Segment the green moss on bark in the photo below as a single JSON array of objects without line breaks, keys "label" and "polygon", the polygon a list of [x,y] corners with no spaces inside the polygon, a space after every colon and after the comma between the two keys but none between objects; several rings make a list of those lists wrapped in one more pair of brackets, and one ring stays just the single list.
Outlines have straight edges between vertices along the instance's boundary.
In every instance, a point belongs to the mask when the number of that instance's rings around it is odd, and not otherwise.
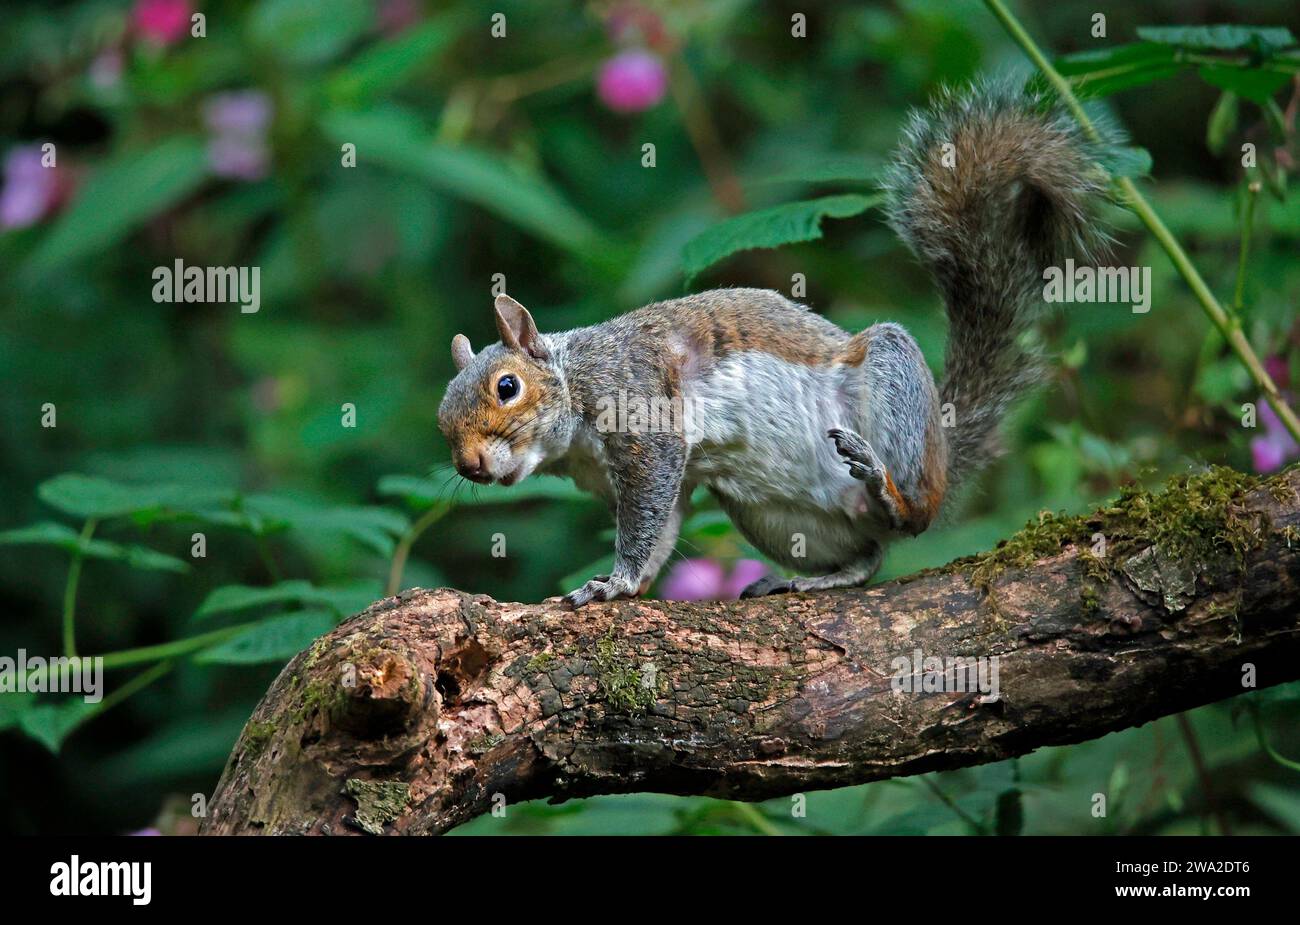
[{"label": "green moss on bark", "polygon": [[1171,477],[1159,493],[1127,485],[1114,504],[1091,514],[1072,517],[1046,512],[990,551],[952,562],[947,570],[966,574],[974,585],[987,591],[995,580],[1009,569],[1027,568],[1036,561],[1059,554],[1068,546],[1089,547],[1094,534],[1100,532],[1106,540],[1106,557],[1086,553],[1081,562],[1086,578],[1083,594],[1085,607],[1097,604],[1096,585],[1111,580],[1113,563],[1132,555],[1149,545],[1156,545],[1165,559],[1195,566],[1228,553],[1239,571],[1244,568],[1246,554],[1262,542],[1258,518],[1242,516],[1232,508],[1247,492],[1264,484],[1259,478],[1224,467],[1212,467],[1200,473]]},{"label": "green moss on bark", "polygon": [[631,658],[619,650],[611,629],[597,642],[591,664],[596,670],[600,696],[612,709],[633,714],[643,712],[656,702],[656,693],[654,687],[633,664]]}]

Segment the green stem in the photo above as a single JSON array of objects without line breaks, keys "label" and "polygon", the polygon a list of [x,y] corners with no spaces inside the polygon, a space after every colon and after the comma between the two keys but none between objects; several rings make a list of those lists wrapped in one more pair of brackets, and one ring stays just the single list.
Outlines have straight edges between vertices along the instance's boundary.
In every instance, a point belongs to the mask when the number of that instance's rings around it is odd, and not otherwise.
[{"label": "green stem", "polygon": [[[162,661],[196,652],[227,639],[255,625],[254,621],[222,628],[198,635],[156,645],[112,652],[99,656],[84,656],[81,660],[103,659],[103,669],[108,670],[144,663]],[[36,681],[47,676],[50,670],[46,668],[34,669],[27,674],[28,689],[34,686]]]},{"label": "green stem", "polygon": [[1181,733],[1183,737],[1196,774],[1209,817],[1217,824],[1221,835],[1228,836],[1232,834],[1227,822],[1218,805],[1208,768],[1205,764],[1197,736],[1186,713],[1179,713],[1176,718]]},{"label": "green stem", "polygon": [[1252,704],[1251,707],[1257,739],[1261,747],[1267,756],[1280,765],[1295,771],[1300,771],[1300,763],[1287,758],[1273,749],[1267,740],[1263,724],[1262,713],[1258,706]]},{"label": "green stem", "polygon": [[752,804],[740,801],[732,801],[733,810],[758,833],[769,836],[778,836],[782,835],[781,831]]},{"label": "green stem", "polygon": [[250,621],[165,643],[108,653],[102,656],[105,670],[112,669],[140,663],[168,659],[200,650],[231,637],[256,625],[258,621]]},{"label": "green stem", "polygon": [[922,775],[917,779],[923,784],[968,826],[978,835],[989,835],[987,828],[958,804],[931,779],[929,775]]},{"label": "green stem", "polygon": [[[1123,177],[1116,179],[1116,184],[1135,213],[1164,249],[1180,275],[1184,278],[1204,310],[1223,335],[1292,436],[1300,441],[1300,419],[1285,401],[1240,328],[1219,303],[1179,243],[1130,178]],[[985,0],[985,4],[1014,40],[1054,87],[1062,100],[1091,140],[1101,142],[1101,135],[1072,91],[1070,83],[1048,61],[1031,37],[1000,0]]]},{"label": "green stem", "polygon": [[1238,266],[1233,304],[1233,310],[1238,322],[1244,310],[1244,288],[1250,243],[1256,203],[1261,187],[1258,181],[1247,183],[1247,195],[1243,210]]},{"label": "green stem", "polygon": [[281,574],[264,534],[259,531],[254,533],[254,539],[256,550],[273,582],[281,582]]},{"label": "green stem", "polygon": [[403,572],[412,546],[422,533],[444,516],[451,509],[449,505],[436,503],[410,527],[399,541],[395,549],[386,592],[387,596],[395,595],[400,589]]},{"label": "green stem", "polygon": [[162,661],[137,675],[105,697],[100,703],[95,713],[100,714],[133,695],[154,682],[170,671],[173,666],[172,661]]},{"label": "green stem", "polygon": [[76,656],[75,633],[75,611],[77,591],[86,547],[92,536],[97,524],[96,518],[91,518],[86,521],[80,534],[77,547],[72,556],[65,585],[62,616],[62,630],[64,654],[70,658]]}]

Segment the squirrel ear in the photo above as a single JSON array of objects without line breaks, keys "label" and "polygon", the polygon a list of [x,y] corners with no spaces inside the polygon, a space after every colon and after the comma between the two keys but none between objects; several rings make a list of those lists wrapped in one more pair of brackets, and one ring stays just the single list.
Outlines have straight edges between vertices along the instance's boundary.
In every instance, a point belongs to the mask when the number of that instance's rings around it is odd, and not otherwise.
[{"label": "squirrel ear", "polygon": [[522,350],[536,359],[545,359],[548,355],[532,317],[526,308],[508,295],[502,294],[496,297],[494,306],[497,325],[504,344],[509,347]]},{"label": "squirrel ear", "polygon": [[452,341],[451,347],[452,358],[458,370],[463,370],[472,361],[474,354],[470,342],[464,334],[456,334]]}]

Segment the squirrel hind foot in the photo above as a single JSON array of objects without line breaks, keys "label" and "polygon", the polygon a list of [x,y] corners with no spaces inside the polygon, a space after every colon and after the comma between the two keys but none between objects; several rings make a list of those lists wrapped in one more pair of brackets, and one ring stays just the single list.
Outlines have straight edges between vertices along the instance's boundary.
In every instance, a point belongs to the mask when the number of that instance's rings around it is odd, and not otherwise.
[{"label": "squirrel hind foot", "polygon": [[870,498],[877,503],[887,516],[890,528],[896,531],[908,530],[915,519],[912,507],[898,489],[885,466],[867,440],[851,430],[836,428],[828,431],[827,436],[834,441],[837,452],[847,464],[851,476],[863,483]]},{"label": "squirrel hind foot", "polygon": [[856,587],[867,584],[879,569],[884,554],[879,544],[872,542],[861,560],[836,572],[820,576],[786,578],[770,575],[753,582],[741,592],[741,599],[778,594],[807,592]]}]

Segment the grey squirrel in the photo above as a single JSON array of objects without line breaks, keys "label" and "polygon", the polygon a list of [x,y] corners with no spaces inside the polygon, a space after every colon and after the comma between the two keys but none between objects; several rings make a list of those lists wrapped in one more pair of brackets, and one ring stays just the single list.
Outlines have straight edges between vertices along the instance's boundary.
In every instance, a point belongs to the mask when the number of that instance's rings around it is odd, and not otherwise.
[{"label": "grey squirrel", "polygon": [[[497,295],[494,312],[501,340],[475,354],[463,334],[452,339],[452,356],[459,371],[449,385],[437,416],[459,474],[475,482],[513,485],[535,472],[565,476],[608,502],[618,522],[613,572],[590,580],[563,599],[571,607],[644,593],[674,549],[693,489],[706,485],[743,535],[772,560],[811,577],[764,577],[746,588],[742,596],[864,585],[878,569],[887,541],[926,530],[951,490],[996,454],[996,428],[1010,403],[1041,376],[1033,351],[1020,343],[1041,302],[1042,271],[1069,256],[1087,258],[1105,240],[1095,213],[1108,185],[1101,146],[1087,141],[1071,118],[1054,105],[1004,85],[981,84],[962,92],[943,92],[929,109],[912,113],[883,183],[889,222],[934,278],[946,303],[949,331],[943,380],[937,387],[914,339],[897,323],[878,323],[853,336],[773,290],[721,289],[649,305],[591,327],[541,334],[527,309],[508,295]],[[609,414],[628,405],[689,410],[653,427]]]}]

